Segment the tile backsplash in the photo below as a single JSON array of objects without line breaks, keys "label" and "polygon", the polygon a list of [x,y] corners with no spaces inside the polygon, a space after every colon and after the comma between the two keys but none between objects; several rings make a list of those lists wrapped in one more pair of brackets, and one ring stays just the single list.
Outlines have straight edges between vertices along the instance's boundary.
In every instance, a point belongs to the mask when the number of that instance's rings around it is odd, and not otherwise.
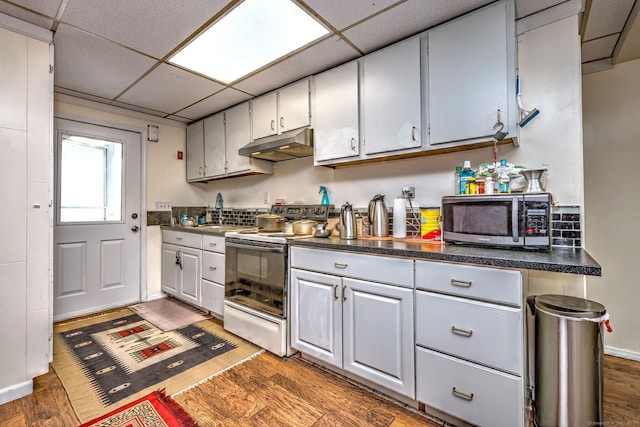
[{"label": "tile backsplash", "polygon": [[[558,206],[552,208],[551,230],[552,236],[552,246],[581,248],[582,244],[581,215],[579,206]],[[223,225],[240,225],[253,226],[255,222],[255,216],[271,212],[269,208],[224,208],[222,215]],[[168,225],[172,215],[179,221],[185,212],[189,216],[205,216],[207,207],[174,207],[171,212],[167,211],[147,211],[147,225]],[[407,237],[420,236],[420,208],[407,209]],[[360,216],[367,216],[367,208],[353,208]],[[389,208],[389,231],[393,230],[393,211]],[[335,207],[330,213],[329,217],[339,217],[340,209]],[[214,223],[218,221],[214,212]]]}]

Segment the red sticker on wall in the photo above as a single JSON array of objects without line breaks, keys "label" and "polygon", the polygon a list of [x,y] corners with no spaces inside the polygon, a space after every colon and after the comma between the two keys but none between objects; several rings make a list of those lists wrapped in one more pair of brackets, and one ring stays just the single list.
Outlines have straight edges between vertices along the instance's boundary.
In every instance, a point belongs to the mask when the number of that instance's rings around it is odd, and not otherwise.
[{"label": "red sticker on wall", "polygon": [[182,151],[178,151],[177,154],[177,158],[180,160],[184,159],[183,158],[183,153]]}]

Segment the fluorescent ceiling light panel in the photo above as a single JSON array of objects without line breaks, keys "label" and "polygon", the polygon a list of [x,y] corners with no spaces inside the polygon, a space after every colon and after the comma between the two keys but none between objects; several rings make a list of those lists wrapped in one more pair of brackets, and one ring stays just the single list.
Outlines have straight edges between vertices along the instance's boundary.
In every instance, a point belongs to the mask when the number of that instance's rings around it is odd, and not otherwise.
[{"label": "fluorescent ceiling light panel", "polygon": [[246,0],[196,38],[170,59],[173,63],[223,82],[229,83],[327,34],[328,30],[317,21],[290,0]]}]

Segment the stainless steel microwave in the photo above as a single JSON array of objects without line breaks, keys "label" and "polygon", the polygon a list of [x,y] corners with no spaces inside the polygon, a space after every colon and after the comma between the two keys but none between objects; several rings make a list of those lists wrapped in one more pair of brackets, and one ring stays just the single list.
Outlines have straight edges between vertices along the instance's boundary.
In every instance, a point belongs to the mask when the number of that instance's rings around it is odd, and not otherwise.
[{"label": "stainless steel microwave", "polygon": [[551,237],[550,224],[552,199],[550,193],[514,193],[510,194],[445,196],[442,200],[443,241],[462,244],[544,250],[549,250],[551,246]]}]

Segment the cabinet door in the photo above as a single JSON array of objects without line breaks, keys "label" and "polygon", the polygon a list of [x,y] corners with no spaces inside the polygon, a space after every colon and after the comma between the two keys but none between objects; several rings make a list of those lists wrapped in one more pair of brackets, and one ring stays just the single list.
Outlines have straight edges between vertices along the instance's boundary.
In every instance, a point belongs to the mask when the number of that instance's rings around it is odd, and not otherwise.
[{"label": "cabinet door", "polygon": [[291,347],[342,369],[342,319],[341,278],[336,276],[309,272],[295,269],[290,269],[290,313]]},{"label": "cabinet door", "polygon": [[267,136],[274,135],[278,132],[277,123],[277,93],[273,92],[256,98],[251,101],[251,119],[252,139],[257,139]]},{"label": "cabinet door", "polygon": [[224,113],[219,113],[204,119],[204,153],[205,159],[204,163],[205,167],[204,177],[213,177],[225,174],[225,117]]},{"label": "cabinet door", "polygon": [[162,291],[175,296],[178,294],[179,276],[180,267],[176,262],[176,256],[180,249],[179,247],[167,244],[162,244],[162,283],[161,287]]},{"label": "cabinet door", "polygon": [[413,399],[415,394],[414,360],[413,291],[410,289],[345,278],[343,278],[344,293],[343,298],[343,325],[344,369],[396,392]]},{"label": "cabinet door", "polygon": [[430,144],[436,144],[467,139],[492,136],[496,131],[492,128],[497,121],[497,111],[501,110],[501,119],[507,131],[509,125],[507,28],[505,3],[501,2],[437,28],[428,33],[429,56],[428,60]]},{"label": "cabinet door", "polygon": [[305,79],[279,90],[278,95],[278,133],[280,133],[310,125],[310,106],[309,83],[309,79]]},{"label": "cabinet door", "polygon": [[187,181],[191,181],[201,179],[204,177],[204,121],[199,121],[192,124],[187,127],[186,156],[186,177]]},{"label": "cabinet door", "polygon": [[359,155],[359,109],[358,76],[358,61],[353,61],[321,74],[315,77],[315,115],[314,138],[314,160],[318,162],[354,156]]},{"label": "cabinet door", "polygon": [[251,122],[249,110],[249,103],[245,102],[226,111],[226,152],[227,168],[226,172],[229,174],[234,174],[251,169],[251,158],[239,155],[238,150],[250,142],[250,130]]},{"label": "cabinet door", "polygon": [[364,150],[366,154],[379,153],[421,147],[421,133],[420,64],[420,40],[416,37],[364,57],[363,92]]},{"label": "cabinet door", "polygon": [[179,297],[186,301],[199,306],[201,301],[200,293],[201,285],[201,255],[202,251],[189,248],[181,248],[182,258],[182,268],[179,273],[181,277],[179,291]]}]

